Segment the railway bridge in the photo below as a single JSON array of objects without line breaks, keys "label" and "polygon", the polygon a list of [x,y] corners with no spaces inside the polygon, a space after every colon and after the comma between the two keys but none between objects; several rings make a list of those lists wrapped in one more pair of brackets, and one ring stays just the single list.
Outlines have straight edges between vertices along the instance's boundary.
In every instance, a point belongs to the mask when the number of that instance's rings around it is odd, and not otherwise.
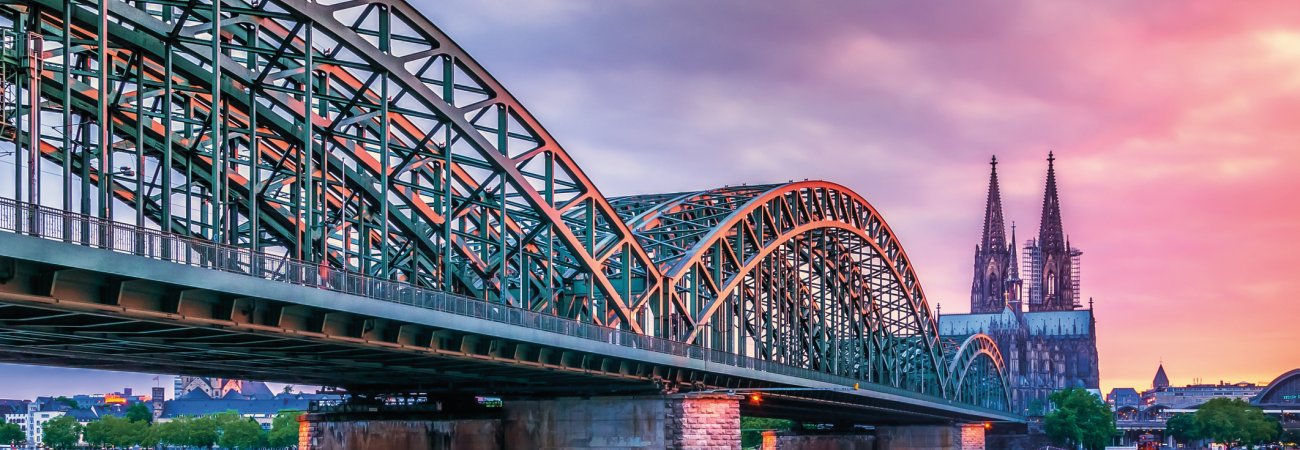
[{"label": "railway bridge", "polygon": [[[1008,408],[1008,385],[998,348],[984,335],[953,343],[941,339],[914,268],[887,222],[861,195],[835,183],[816,181],[605,198],[571,156],[509,92],[416,8],[402,0],[0,0],[0,360],[32,364],[187,374],[335,386],[352,395],[346,404],[321,406],[304,425],[304,449],[379,445],[365,439],[408,439],[393,445],[471,448],[689,448],[711,439],[733,447],[739,414],[792,419],[874,439],[879,448],[956,447],[988,421],[1020,421]],[[502,408],[486,408],[482,397],[502,398]]]}]

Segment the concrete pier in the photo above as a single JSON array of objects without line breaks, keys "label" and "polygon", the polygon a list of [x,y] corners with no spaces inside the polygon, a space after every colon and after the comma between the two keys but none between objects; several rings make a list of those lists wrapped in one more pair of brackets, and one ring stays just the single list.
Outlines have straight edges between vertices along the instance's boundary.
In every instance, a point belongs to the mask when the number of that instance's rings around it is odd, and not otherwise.
[{"label": "concrete pier", "polygon": [[448,414],[413,411],[351,411],[345,414],[309,414],[303,416],[300,435],[300,450],[337,450],[348,449],[395,450],[428,449],[485,450],[511,449],[566,450],[593,449],[611,450],[658,449],[683,450],[691,449],[740,450],[739,399],[733,395],[697,395],[573,398],[506,401],[503,407],[489,413],[460,418]]}]

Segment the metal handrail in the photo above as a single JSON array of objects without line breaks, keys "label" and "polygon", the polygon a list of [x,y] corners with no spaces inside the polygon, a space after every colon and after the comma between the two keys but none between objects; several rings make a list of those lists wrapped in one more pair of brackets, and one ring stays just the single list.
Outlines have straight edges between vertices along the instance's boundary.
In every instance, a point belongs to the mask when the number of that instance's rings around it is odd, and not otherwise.
[{"label": "metal handrail", "polygon": [[[628,331],[615,329],[483,300],[420,287],[404,282],[379,279],[356,273],[267,253],[227,245],[0,197],[0,230],[170,262],[328,290],[469,317],[487,320],[632,348],[736,367],[842,385],[850,385],[867,381],[773,362]],[[952,400],[913,392],[889,386],[871,383],[883,391],[911,397],[956,403]]]}]

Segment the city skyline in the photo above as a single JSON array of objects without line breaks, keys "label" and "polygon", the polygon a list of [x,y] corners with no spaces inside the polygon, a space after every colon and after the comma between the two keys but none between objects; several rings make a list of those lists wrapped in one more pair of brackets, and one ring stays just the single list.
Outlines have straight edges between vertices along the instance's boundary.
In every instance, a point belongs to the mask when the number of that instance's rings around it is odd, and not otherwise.
[{"label": "city skyline", "polygon": [[[909,251],[931,303],[951,312],[965,311],[969,296],[970,248],[979,235],[989,155],[998,154],[1006,219],[1017,222],[1022,240],[1036,231],[1048,150],[1055,151],[1066,232],[1085,253],[1082,296],[1096,298],[1102,388],[1147,386],[1160,359],[1176,385],[1194,379],[1267,382],[1300,362],[1300,350],[1273,343],[1294,340],[1286,294],[1300,287],[1290,255],[1300,248],[1290,237],[1300,230],[1300,213],[1288,207],[1286,193],[1297,191],[1300,131],[1287,128],[1300,99],[1300,14],[1281,1],[1235,10],[1213,3],[1063,4],[858,5],[850,1],[792,10],[768,5],[586,2],[488,4],[460,1],[424,10],[520,98],[609,196],[813,178],[853,187],[883,212]],[[75,382],[121,389],[124,380],[148,380],[153,376],[6,367],[0,374],[57,386]],[[1242,342],[1259,342],[1260,351],[1239,351]]]}]

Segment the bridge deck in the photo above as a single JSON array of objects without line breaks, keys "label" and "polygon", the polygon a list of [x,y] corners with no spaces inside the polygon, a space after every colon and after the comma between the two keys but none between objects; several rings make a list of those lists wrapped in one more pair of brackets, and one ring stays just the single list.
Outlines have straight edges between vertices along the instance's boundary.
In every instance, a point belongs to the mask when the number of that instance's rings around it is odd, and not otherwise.
[{"label": "bridge deck", "polygon": [[[10,258],[9,279],[0,286],[0,359],[14,362],[120,370],[187,373],[364,388],[440,389],[514,395],[588,395],[654,391],[673,384],[706,389],[796,387],[833,390],[788,392],[766,396],[763,406],[746,406],[751,414],[828,419],[839,417],[894,422],[927,422],[951,420],[1020,420],[1016,416],[864,382],[861,390],[842,390],[855,380],[593,325],[401,284],[335,272],[319,281],[317,268],[242,250],[74,216],[41,217],[46,238],[0,231],[0,256]],[[15,214],[0,215],[0,229],[23,229]],[[82,238],[61,231],[90,229]]]}]

